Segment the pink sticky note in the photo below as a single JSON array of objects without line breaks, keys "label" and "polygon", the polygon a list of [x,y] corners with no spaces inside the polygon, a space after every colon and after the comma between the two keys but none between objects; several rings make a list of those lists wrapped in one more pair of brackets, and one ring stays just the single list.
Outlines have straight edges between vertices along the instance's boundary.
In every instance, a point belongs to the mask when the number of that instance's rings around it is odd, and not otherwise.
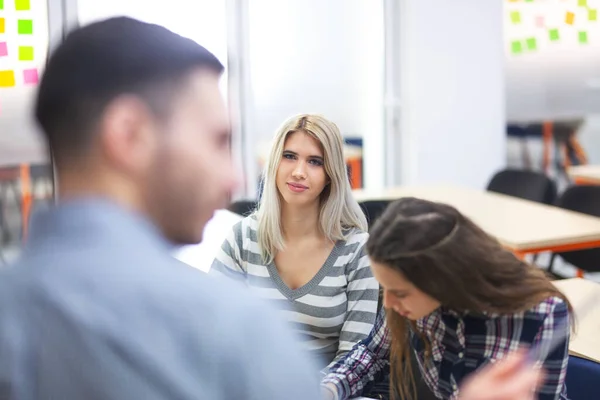
[{"label": "pink sticky note", "polygon": [[23,71],[23,76],[25,84],[37,84],[39,80],[38,70],[34,68],[35,69],[27,69]]},{"label": "pink sticky note", "polygon": [[7,43],[5,42],[0,42],[0,57],[7,56],[8,54]]},{"label": "pink sticky note", "polygon": [[536,26],[539,28],[543,28],[545,27],[545,23],[544,16],[537,16],[535,20]]}]

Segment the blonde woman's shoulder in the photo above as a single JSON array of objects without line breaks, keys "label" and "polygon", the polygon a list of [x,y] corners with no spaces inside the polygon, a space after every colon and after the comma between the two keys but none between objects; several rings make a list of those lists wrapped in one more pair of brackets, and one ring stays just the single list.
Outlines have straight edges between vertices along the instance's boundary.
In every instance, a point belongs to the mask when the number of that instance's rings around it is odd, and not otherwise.
[{"label": "blonde woman's shoulder", "polygon": [[365,245],[369,237],[369,233],[358,228],[351,228],[347,230],[346,229],[345,235],[347,244],[359,243],[360,247],[361,246]]}]

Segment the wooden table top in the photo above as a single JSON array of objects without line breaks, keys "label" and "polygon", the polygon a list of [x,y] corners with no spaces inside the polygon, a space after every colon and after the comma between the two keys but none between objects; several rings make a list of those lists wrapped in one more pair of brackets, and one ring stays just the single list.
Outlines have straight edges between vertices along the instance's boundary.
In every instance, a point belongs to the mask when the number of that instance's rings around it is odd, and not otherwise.
[{"label": "wooden table top", "polygon": [[390,188],[375,192],[362,190],[353,191],[357,201],[384,199],[396,199],[410,196],[450,204],[470,218],[489,234],[495,237],[506,247],[516,252],[532,252],[550,248],[587,242],[600,241],[600,218],[537,203],[509,196],[486,191],[449,186],[424,186],[420,187],[404,187]]},{"label": "wooden table top", "polygon": [[[571,303],[575,311],[575,325],[576,329],[575,333],[571,336],[569,348],[571,354],[590,359],[600,363],[600,284],[579,278],[561,280],[553,282],[558,289],[565,294]],[[578,309],[592,298],[596,298],[597,306],[580,318],[577,317]]]},{"label": "wooden table top", "polygon": [[573,166],[568,169],[568,173],[571,178],[576,180],[587,181],[591,183],[596,183],[600,184],[600,165],[581,165],[579,166]]}]

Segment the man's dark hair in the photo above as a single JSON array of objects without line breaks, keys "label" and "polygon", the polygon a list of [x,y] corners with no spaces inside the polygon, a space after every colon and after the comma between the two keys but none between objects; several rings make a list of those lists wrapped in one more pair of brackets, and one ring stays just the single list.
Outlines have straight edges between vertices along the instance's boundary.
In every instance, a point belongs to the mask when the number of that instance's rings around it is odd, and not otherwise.
[{"label": "man's dark hair", "polygon": [[191,40],[176,34],[160,26],[125,17],[116,17],[87,25],[71,32],[50,57],[40,84],[35,109],[35,116],[59,164],[63,161],[84,152],[92,141],[96,126],[107,105],[120,95],[131,94],[138,96],[159,116],[167,113],[173,97],[193,69],[204,68],[220,74],[224,67],[215,56],[203,47]]}]

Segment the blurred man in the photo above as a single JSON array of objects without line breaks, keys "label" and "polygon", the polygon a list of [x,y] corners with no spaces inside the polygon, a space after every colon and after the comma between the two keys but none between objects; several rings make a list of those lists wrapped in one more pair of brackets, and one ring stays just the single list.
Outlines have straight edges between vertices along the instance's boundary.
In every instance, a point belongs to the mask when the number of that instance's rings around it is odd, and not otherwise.
[{"label": "blurred man", "polygon": [[20,260],[0,277],[0,399],[125,399],[129,400],[188,399],[315,399],[320,394],[311,367],[279,321],[262,305],[233,288],[175,260],[168,254],[172,245],[200,242],[204,226],[217,208],[223,207],[237,180],[230,159],[228,117],[217,85],[224,66],[206,49],[163,28],[127,18],[114,18],[83,27],[70,34],[50,58],[39,89],[35,115],[56,158],[60,204],[54,209],[38,216],[33,222],[31,233]]}]

